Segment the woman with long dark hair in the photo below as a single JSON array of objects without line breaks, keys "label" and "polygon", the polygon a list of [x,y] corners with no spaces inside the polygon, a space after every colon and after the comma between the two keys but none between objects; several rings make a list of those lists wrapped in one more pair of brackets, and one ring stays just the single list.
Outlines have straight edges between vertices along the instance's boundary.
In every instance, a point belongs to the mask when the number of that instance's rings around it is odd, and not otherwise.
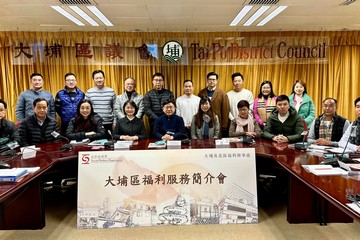
[{"label": "woman with long dark hair", "polygon": [[87,138],[91,141],[105,138],[105,130],[103,126],[103,119],[96,113],[94,111],[91,100],[87,99],[84,99],[79,102],[77,109],[77,113],[75,117],[71,120],[68,127],[66,131],[66,137],[71,140],[80,141]]},{"label": "woman with long dark hair", "polygon": [[218,116],[216,115],[211,107],[211,103],[210,99],[206,96],[202,96],[200,100],[198,112],[195,114],[192,120],[191,127],[191,138],[194,139],[215,138],[219,138],[219,134],[220,126]]},{"label": "woman with long dark hair", "polygon": [[276,97],[273,91],[273,87],[271,81],[267,80],[266,80],[261,83],[260,87],[260,91],[257,98],[255,99],[253,108],[254,116],[255,119],[259,125],[263,128],[266,124],[266,122],[269,117],[271,113],[276,107]]}]

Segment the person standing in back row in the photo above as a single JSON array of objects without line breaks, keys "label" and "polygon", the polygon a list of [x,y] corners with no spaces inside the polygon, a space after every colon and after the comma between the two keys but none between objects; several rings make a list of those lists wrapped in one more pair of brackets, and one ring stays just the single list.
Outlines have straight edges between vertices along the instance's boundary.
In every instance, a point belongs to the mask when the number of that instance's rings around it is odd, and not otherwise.
[{"label": "person standing in back row", "polygon": [[48,110],[47,112],[50,117],[56,119],[56,115],[53,95],[50,92],[43,90],[43,82],[44,84],[43,76],[39,73],[33,73],[30,77],[32,88],[28,90],[24,91],[19,95],[18,100],[16,106],[16,116],[17,122],[22,122],[26,118],[30,116],[34,113],[33,103],[35,99],[40,98],[45,98],[48,103]]},{"label": "person standing in back row", "polygon": [[78,105],[81,100],[84,99],[85,95],[77,86],[77,81],[76,76],[70,72],[65,74],[65,87],[56,94],[55,101],[55,109],[61,119],[61,134],[64,135],[66,134],[66,131],[70,121],[76,114]]},{"label": "person standing in back row", "polygon": [[92,74],[92,78],[96,86],[88,90],[85,94],[85,99],[89,99],[92,101],[94,112],[100,115],[103,120],[103,125],[106,131],[106,138],[111,140],[112,136],[109,134],[109,130],[111,133],[115,124],[115,120],[114,116],[113,109],[115,102],[116,97],[115,92],[113,89],[105,86],[105,73],[101,70],[95,70]]},{"label": "person standing in back row", "polygon": [[124,80],[124,84],[125,92],[120,95],[117,96],[116,99],[114,107],[114,112],[117,119],[118,121],[126,116],[126,114],[124,111],[124,106],[125,102],[132,101],[137,105],[138,112],[137,110],[136,116],[137,118],[142,119],[143,114],[144,110],[143,100],[143,96],[137,93],[136,90],[136,82],[134,78],[128,77]]},{"label": "person standing in back row", "polygon": [[232,77],[233,90],[227,92],[227,97],[228,95],[230,109],[229,116],[230,121],[234,121],[238,116],[238,110],[237,106],[240,100],[245,100],[251,105],[249,106],[250,114],[253,109],[253,105],[254,101],[253,93],[247,89],[243,87],[244,81],[243,75],[241,73],[237,72],[233,74],[232,73],[231,79]]},{"label": "person standing in back row", "polygon": [[144,104],[145,114],[147,115],[150,127],[150,132],[151,137],[154,137],[153,132],[155,121],[156,119],[164,114],[163,110],[163,106],[166,102],[170,101],[174,101],[174,95],[171,91],[164,88],[164,77],[162,73],[155,73],[152,77],[152,81],[154,88],[146,93],[143,100]]},{"label": "person standing in back row", "polygon": [[197,96],[193,94],[193,89],[194,89],[192,80],[185,80],[183,84],[184,88],[184,95],[181,96],[176,99],[176,113],[177,115],[182,117],[186,128],[187,134],[189,138],[191,137],[190,128],[191,130],[192,119],[193,117],[198,111],[200,101],[200,97]]},{"label": "person standing in back row", "polygon": [[218,74],[214,72],[209,72],[207,75],[207,87],[201,90],[198,95],[199,97],[206,96],[211,100],[211,106],[214,112],[218,117],[220,122],[221,130],[219,137],[227,137],[228,135],[228,128],[229,112],[230,110],[228,97],[226,93],[224,91],[217,87],[218,79]]}]

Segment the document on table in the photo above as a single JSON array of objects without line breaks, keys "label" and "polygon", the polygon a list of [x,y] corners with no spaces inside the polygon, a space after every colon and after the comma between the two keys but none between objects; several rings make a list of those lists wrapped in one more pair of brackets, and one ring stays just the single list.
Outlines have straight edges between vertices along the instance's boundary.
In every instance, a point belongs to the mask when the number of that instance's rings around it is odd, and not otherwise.
[{"label": "document on table", "polygon": [[38,166],[36,167],[27,167],[15,168],[13,169],[17,169],[28,170],[26,171],[30,174],[34,173],[40,169],[40,167]]},{"label": "document on table", "polygon": [[344,149],[339,147],[337,148],[331,148],[327,149],[329,152],[334,153],[341,153],[345,152],[343,153],[348,153],[352,152],[351,150],[347,149],[344,151]]},{"label": "document on table", "polygon": [[347,203],[348,206],[357,212],[360,213],[360,209],[359,205],[358,205],[355,203]]},{"label": "document on table", "polygon": [[307,171],[314,174],[315,175],[319,176],[338,175],[348,175],[348,172],[345,170],[340,168],[334,167],[333,167],[330,165],[302,165],[303,168]]},{"label": "document on table", "polygon": [[332,148],[328,146],[324,146],[315,144],[310,144],[308,148],[316,150],[321,150],[325,151],[329,149],[330,149]]}]

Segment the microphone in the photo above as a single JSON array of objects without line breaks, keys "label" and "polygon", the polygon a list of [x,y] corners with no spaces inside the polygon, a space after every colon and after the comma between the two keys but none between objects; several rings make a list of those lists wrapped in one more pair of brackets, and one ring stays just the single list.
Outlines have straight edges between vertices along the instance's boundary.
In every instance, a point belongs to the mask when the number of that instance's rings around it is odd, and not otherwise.
[{"label": "microphone", "polygon": [[[184,136],[185,138],[181,140],[181,144],[186,144],[184,145],[189,144],[190,144],[190,139],[189,139],[187,134],[183,133],[177,133],[181,136]],[[168,131],[165,133],[172,136],[176,133],[170,131]]]},{"label": "microphone", "polygon": [[63,136],[55,131],[54,131],[52,132],[51,133],[51,134],[55,139],[60,138],[65,140],[69,143],[67,144],[65,144],[60,147],[60,150],[72,150],[73,148],[72,144],[70,144],[70,140],[67,138]]},{"label": "microphone", "polygon": [[355,163],[357,162],[353,160],[348,157],[348,155],[345,155],[345,153],[346,149],[354,130],[357,127],[352,126],[350,132],[350,134],[343,151],[341,154],[333,154],[333,157],[325,160],[319,163],[322,164],[327,165],[331,165],[334,167],[340,167],[340,165],[338,161],[340,161],[344,163]]},{"label": "microphone", "polygon": [[308,131],[304,131],[300,134],[303,136],[303,141],[300,143],[295,143],[295,149],[302,150],[306,150],[308,146],[307,142],[305,145],[305,138],[308,133]]},{"label": "microphone", "polygon": [[250,136],[247,136],[243,137],[243,138],[242,142],[248,144],[253,144],[254,142],[253,138]]},{"label": "microphone", "polygon": [[356,126],[351,126],[350,133],[349,137],[347,141],[343,151],[341,155],[337,155],[336,158],[340,161],[344,163],[355,163],[355,161],[349,158],[350,157],[346,154],[345,156],[345,153],[347,146],[350,141],[350,138],[353,137],[353,133],[356,128]]},{"label": "microphone", "polygon": [[114,142],[114,137],[111,131],[109,130],[107,130],[108,133],[111,137],[111,141],[108,141],[104,143],[104,147],[108,149],[114,149],[114,144],[115,140]]}]

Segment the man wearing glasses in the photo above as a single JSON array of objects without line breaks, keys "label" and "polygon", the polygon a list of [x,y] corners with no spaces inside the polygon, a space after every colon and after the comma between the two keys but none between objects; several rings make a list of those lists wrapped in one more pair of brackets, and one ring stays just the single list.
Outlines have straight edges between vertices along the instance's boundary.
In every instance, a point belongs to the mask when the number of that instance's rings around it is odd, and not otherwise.
[{"label": "man wearing glasses", "polygon": [[72,118],[75,117],[78,103],[85,97],[84,93],[76,86],[77,82],[75,74],[70,72],[65,74],[65,87],[56,94],[55,101],[55,109],[57,113],[61,119],[61,135],[65,135],[66,130],[69,123]]},{"label": "man wearing glasses", "polygon": [[211,102],[211,106],[214,112],[218,117],[220,121],[220,125],[222,129],[222,132],[220,133],[222,137],[227,137],[228,135],[228,118],[230,109],[229,104],[228,96],[227,95],[224,91],[217,87],[218,79],[218,74],[214,72],[209,72],[207,75],[207,87],[201,90],[198,95],[199,97],[204,96],[206,96],[210,98]]},{"label": "man wearing glasses", "polygon": [[162,106],[167,102],[170,100],[170,101],[174,101],[174,95],[171,91],[164,88],[164,77],[162,73],[155,73],[152,77],[153,89],[147,92],[145,96],[143,101],[144,103],[144,111],[148,118],[150,129],[151,137],[154,137],[153,132],[155,121],[157,118],[164,114]]}]

